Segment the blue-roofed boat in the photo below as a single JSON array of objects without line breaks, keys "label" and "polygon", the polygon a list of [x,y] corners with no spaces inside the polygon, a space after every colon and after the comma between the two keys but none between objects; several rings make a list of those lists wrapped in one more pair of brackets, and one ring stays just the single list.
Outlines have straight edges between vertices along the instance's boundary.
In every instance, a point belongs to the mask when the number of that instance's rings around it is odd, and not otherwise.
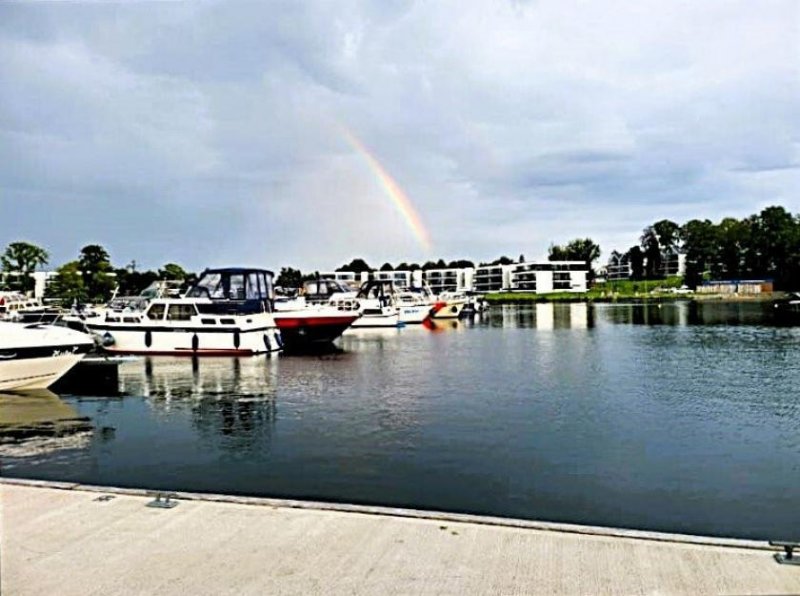
[{"label": "blue-roofed boat", "polygon": [[205,269],[195,285],[182,297],[165,297],[153,299],[144,311],[108,311],[98,320],[86,321],[85,325],[93,333],[100,336],[104,350],[117,354],[210,356],[237,355],[249,355],[279,351],[282,347],[282,339],[273,315],[274,296],[273,273],[269,270],[249,268]]}]

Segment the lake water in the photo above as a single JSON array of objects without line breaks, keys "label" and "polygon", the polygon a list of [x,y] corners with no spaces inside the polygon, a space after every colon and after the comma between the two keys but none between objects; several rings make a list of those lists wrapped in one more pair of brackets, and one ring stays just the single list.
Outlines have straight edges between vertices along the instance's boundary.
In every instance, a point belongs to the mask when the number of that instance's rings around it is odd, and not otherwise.
[{"label": "lake water", "polygon": [[132,487],[143,487],[376,504],[687,533],[758,538],[798,538],[800,522],[800,328],[771,326],[757,304],[695,306],[684,303],[658,306],[570,304],[496,308],[473,322],[448,323],[434,330],[422,328],[349,332],[340,340],[341,354],[198,360],[158,358],[129,362],[120,367],[120,396],[62,396],[56,402],[92,419],[93,434],[2,447],[2,475]]}]

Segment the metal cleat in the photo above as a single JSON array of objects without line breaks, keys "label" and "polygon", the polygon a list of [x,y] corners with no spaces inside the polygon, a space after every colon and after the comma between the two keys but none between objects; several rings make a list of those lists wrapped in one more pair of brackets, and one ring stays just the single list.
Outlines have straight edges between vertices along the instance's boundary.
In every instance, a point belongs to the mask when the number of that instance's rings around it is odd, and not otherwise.
[{"label": "metal cleat", "polygon": [[170,500],[178,496],[174,493],[159,491],[153,491],[146,494],[149,496],[153,496],[156,498],[145,506],[149,507],[170,509],[178,505],[178,502]]},{"label": "metal cleat", "polygon": [[783,564],[796,565],[800,565],[800,558],[795,558],[793,555],[793,549],[800,547],[800,543],[791,541],[769,541],[769,545],[784,548],[784,553],[775,553],[774,557],[777,562]]}]

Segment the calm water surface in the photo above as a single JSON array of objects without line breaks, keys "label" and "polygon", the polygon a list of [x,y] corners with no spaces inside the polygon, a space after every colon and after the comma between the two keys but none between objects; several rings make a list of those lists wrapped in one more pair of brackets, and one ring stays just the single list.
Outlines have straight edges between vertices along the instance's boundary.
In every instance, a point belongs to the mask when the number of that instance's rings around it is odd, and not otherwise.
[{"label": "calm water surface", "polygon": [[2,450],[3,475],[125,486],[303,498],[469,512],[525,518],[703,534],[761,538],[800,537],[800,328],[770,326],[757,305],[591,306],[576,304],[497,308],[473,323],[452,323],[433,331],[421,327],[351,332],[340,340],[342,353],[320,356],[289,356],[199,360],[155,358],[127,363],[120,368],[120,396],[60,396],[62,402],[93,421],[96,431],[84,440],[49,441],[47,448]]}]

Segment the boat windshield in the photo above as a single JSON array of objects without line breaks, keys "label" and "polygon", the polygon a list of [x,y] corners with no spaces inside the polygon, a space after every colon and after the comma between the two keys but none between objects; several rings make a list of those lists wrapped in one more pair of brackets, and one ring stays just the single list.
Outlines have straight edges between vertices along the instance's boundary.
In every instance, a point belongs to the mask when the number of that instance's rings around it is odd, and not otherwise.
[{"label": "boat windshield", "polygon": [[390,295],[395,293],[392,282],[382,281],[375,282],[367,282],[362,286],[357,295],[357,298],[375,299]]},{"label": "boat windshield", "polygon": [[273,293],[271,274],[267,275],[264,271],[254,270],[223,270],[221,271],[208,271],[204,273],[192,289],[187,293],[187,297],[194,298],[209,298],[213,300],[227,300],[244,301],[272,299]]},{"label": "boat windshield", "polygon": [[304,283],[303,289],[303,293],[307,295],[331,295],[337,293],[352,291],[347,286],[335,280],[318,280],[316,281],[308,281]]}]

